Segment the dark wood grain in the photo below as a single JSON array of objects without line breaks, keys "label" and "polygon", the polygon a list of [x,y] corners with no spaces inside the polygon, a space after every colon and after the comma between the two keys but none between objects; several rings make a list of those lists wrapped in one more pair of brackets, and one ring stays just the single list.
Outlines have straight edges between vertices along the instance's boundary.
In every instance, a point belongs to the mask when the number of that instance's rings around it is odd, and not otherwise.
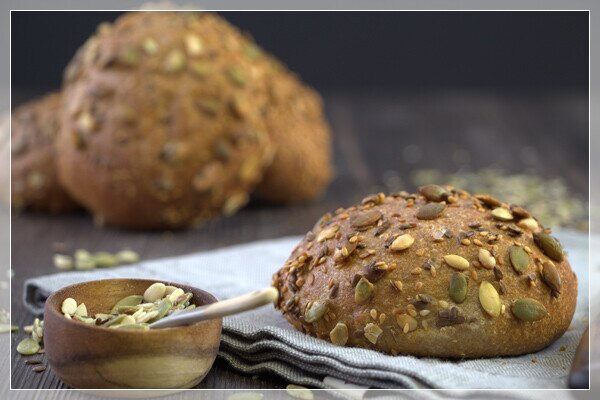
[{"label": "dark wood grain", "polygon": [[[33,317],[23,308],[22,289],[25,278],[55,272],[52,262],[52,242],[64,242],[74,249],[117,251],[126,247],[136,250],[146,259],[191,253],[261,239],[305,233],[324,212],[355,202],[368,193],[386,189],[386,178],[392,170],[407,190],[413,190],[412,175],[417,168],[435,168],[451,172],[461,169],[477,169],[494,165],[513,173],[528,171],[548,178],[562,177],[573,191],[586,199],[588,190],[588,93],[479,93],[448,91],[433,93],[335,93],[325,96],[328,113],[335,132],[335,152],[337,177],[324,198],[311,204],[288,207],[273,207],[256,201],[233,217],[214,220],[198,230],[181,232],[149,233],[96,227],[90,217],[83,213],[57,217],[38,214],[24,214],[12,217],[12,266],[16,274],[12,282],[12,300],[13,322],[22,325],[30,324]],[[287,383],[272,375],[248,376],[231,371],[224,361],[217,359],[215,366],[199,387],[206,388],[263,388],[284,387]],[[12,388],[65,388],[49,369],[42,373],[33,373],[18,354],[12,354]],[[20,334],[11,336],[15,345],[22,338]],[[25,96],[24,92],[13,92],[14,96]]]}]

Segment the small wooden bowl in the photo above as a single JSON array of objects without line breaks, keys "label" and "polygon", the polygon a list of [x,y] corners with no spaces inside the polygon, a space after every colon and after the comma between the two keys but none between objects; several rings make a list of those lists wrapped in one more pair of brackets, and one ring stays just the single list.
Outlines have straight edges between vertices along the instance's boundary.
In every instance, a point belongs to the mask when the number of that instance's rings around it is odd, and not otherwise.
[{"label": "small wooden bowl", "polygon": [[[85,303],[89,315],[106,312],[120,299],[133,294],[143,294],[146,288],[156,281],[140,279],[107,279],[76,284],[58,290],[47,299],[44,312],[44,345],[49,364],[54,373],[66,383],[75,388],[150,388],[177,389],[194,387],[206,376],[216,357],[220,343],[222,318],[199,322],[189,326],[139,331],[104,328],[65,318],[61,312],[62,301],[70,296],[79,303]],[[177,283],[163,282],[193,293],[192,301],[198,306],[217,302],[216,298],[205,291]]]}]

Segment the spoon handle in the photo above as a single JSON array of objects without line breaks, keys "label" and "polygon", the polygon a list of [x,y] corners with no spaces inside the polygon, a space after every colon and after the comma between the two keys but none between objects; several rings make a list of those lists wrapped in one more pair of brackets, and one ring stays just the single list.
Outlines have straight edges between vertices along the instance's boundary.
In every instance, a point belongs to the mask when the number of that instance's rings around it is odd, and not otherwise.
[{"label": "spoon handle", "polygon": [[269,287],[246,294],[200,307],[187,311],[176,312],[149,325],[151,329],[163,328],[186,325],[204,320],[218,318],[250,310],[274,302],[278,297],[278,292],[274,287]]}]

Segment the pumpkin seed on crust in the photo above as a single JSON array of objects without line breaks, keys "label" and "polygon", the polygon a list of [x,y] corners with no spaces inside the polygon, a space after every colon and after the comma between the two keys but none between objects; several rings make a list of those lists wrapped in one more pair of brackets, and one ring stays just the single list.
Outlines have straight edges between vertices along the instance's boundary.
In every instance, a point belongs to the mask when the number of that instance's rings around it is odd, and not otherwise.
[{"label": "pumpkin seed on crust", "polygon": [[512,313],[519,319],[525,321],[531,322],[539,320],[545,317],[548,313],[544,305],[538,301],[530,298],[524,298],[516,301],[512,304],[511,309]]},{"label": "pumpkin seed on crust", "polygon": [[373,293],[374,289],[374,285],[365,278],[361,277],[355,288],[355,296],[354,296],[356,304],[361,304],[365,303],[369,300]]},{"label": "pumpkin seed on crust", "polygon": [[446,205],[443,203],[439,203],[434,202],[423,205],[417,212],[416,217],[421,220],[433,220],[437,218],[442,215],[443,211],[446,209]]},{"label": "pumpkin seed on crust", "polygon": [[539,248],[549,257],[555,261],[562,261],[564,258],[564,251],[559,241],[550,235],[545,233],[534,233],[533,235],[534,241]]},{"label": "pumpkin seed on crust", "polygon": [[316,321],[323,317],[327,311],[327,302],[315,301],[310,304],[305,313],[304,319],[306,323],[311,323]]},{"label": "pumpkin seed on crust", "polygon": [[480,303],[482,307],[486,312],[488,314],[493,317],[498,317],[500,314],[502,306],[499,295],[497,291],[493,285],[487,281],[482,281],[479,288],[479,297]]},{"label": "pumpkin seed on crust", "polygon": [[329,336],[332,343],[336,345],[343,346],[347,343],[348,337],[348,329],[345,323],[338,322],[334,328],[330,332]]},{"label": "pumpkin seed on crust", "polygon": [[560,293],[561,287],[561,280],[560,275],[555,265],[550,261],[545,261],[543,264],[542,274],[542,279],[546,285],[550,287],[551,290]]},{"label": "pumpkin seed on crust", "polygon": [[429,185],[422,186],[418,188],[418,192],[423,196],[429,201],[436,202],[447,200],[450,194],[446,189],[438,185],[431,184]]},{"label": "pumpkin seed on crust", "polygon": [[464,274],[458,272],[454,272],[450,278],[449,289],[449,293],[450,297],[454,302],[458,304],[462,303],[466,299],[468,287],[467,280]]},{"label": "pumpkin seed on crust", "polygon": [[529,254],[525,251],[523,247],[514,245],[509,248],[509,257],[511,264],[515,270],[519,273],[523,273],[528,267],[530,263],[530,259]]},{"label": "pumpkin seed on crust", "polygon": [[469,268],[469,261],[462,257],[458,255],[450,254],[452,255],[447,255],[443,257],[445,262],[451,267],[458,270],[465,270]]}]

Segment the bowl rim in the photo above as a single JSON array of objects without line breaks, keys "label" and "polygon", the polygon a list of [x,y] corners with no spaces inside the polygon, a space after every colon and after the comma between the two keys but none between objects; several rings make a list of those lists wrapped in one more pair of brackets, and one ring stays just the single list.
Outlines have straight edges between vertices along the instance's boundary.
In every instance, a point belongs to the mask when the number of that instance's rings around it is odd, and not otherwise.
[{"label": "bowl rim", "polygon": [[149,282],[149,285],[153,283],[159,282],[181,288],[186,288],[193,289],[200,292],[211,301],[204,304],[213,304],[219,300],[211,293],[193,286],[164,280],[155,280],[144,278],[109,278],[104,279],[89,280],[80,282],[65,286],[51,293],[46,300],[44,306],[44,320],[46,312],[50,312],[65,323],[74,324],[80,329],[87,329],[93,332],[111,332],[117,335],[139,335],[143,334],[147,335],[152,334],[164,334],[164,332],[174,333],[196,328],[216,320],[222,322],[222,318],[217,318],[206,320],[183,326],[169,327],[158,329],[139,330],[127,329],[113,329],[106,327],[89,324],[74,320],[65,318],[61,311],[49,305],[57,298],[75,287],[93,283],[121,281],[138,281]]}]

